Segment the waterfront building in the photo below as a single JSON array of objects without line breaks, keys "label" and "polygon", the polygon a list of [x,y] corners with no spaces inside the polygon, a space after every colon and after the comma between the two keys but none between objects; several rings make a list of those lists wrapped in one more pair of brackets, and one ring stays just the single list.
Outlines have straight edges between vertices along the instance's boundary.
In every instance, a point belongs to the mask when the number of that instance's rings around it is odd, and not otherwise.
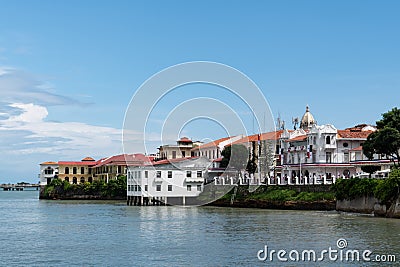
[{"label": "waterfront building", "polygon": [[242,136],[244,135],[236,135],[238,136],[227,137],[221,138],[217,140],[209,142],[205,144],[200,145],[191,149],[191,154],[195,157],[205,157],[209,159],[210,160],[216,160],[221,157],[221,153],[225,146],[229,145],[238,140],[244,137]]},{"label": "waterfront building", "polygon": [[273,176],[280,175],[280,169],[276,167],[281,165],[280,161],[279,152],[280,149],[278,140],[283,132],[283,130],[278,130],[265,133],[257,134],[252,135],[244,137],[232,143],[233,144],[240,144],[244,145],[248,149],[249,155],[249,159],[254,159],[258,167],[254,175],[256,180],[264,181],[265,178]]},{"label": "waterfront building", "polygon": [[183,137],[178,140],[176,145],[163,145],[158,148],[159,152],[158,153],[159,157],[155,160],[172,159],[191,157],[191,150],[193,147],[193,141],[186,137]]},{"label": "waterfront building", "polygon": [[124,154],[112,156],[98,160],[95,165],[91,167],[92,169],[93,177],[99,180],[105,181],[107,184],[110,179],[111,180],[117,179],[118,176],[127,174],[127,170],[128,166],[139,166],[143,165],[148,164],[153,160],[153,157],[146,156],[143,154],[136,153],[138,154]]},{"label": "waterfront building", "polygon": [[98,163],[94,159],[90,157],[86,157],[80,161],[59,161],[58,163],[59,169],[59,173],[58,178],[63,181],[67,181],[73,184],[79,184],[87,182],[91,183],[94,179],[92,172],[92,167]]},{"label": "waterfront building", "polygon": [[390,169],[390,161],[380,155],[375,155],[374,160],[369,160],[362,154],[362,145],[370,134],[377,129],[370,125],[363,124],[343,130],[338,130],[332,124],[320,125],[318,126],[307,106],[306,111],[301,121],[301,128],[293,131],[284,130],[279,140],[281,162],[282,171],[277,183],[294,183],[298,184],[311,183],[332,183],[337,177],[348,178],[356,176],[361,172],[361,167],[365,165],[380,165],[382,170]]},{"label": "waterfront building", "polygon": [[203,190],[205,182],[207,179],[207,170],[211,163],[211,161],[205,157],[194,157],[190,158],[185,158],[155,161],[151,165],[133,166],[128,167],[127,191],[128,203],[137,205],[148,204],[150,201],[167,204],[184,205],[189,203],[190,199],[198,196]]},{"label": "waterfront building", "polygon": [[50,183],[51,181],[52,180],[58,178],[59,172],[59,167],[57,162],[53,162],[49,161],[50,162],[44,162],[40,164],[40,172],[39,176],[40,180],[40,185],[46,185]]}]

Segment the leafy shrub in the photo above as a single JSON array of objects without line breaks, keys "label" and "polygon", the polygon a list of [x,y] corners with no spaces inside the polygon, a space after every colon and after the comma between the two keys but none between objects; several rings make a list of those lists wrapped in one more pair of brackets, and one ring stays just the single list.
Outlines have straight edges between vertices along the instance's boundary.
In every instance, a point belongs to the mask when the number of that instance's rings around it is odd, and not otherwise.
[{"label": "leafy shrub", "polygon": [[335,197],[333,193],[327,192],[301,192],[296,196],[296,200],[301,201],[312,201],[329,200],[334,200]]},{"label": "leafy shrub", "polygon": [[126,176],[120,176],[115,180],[110,180],[108,184],[103,181],[96,180],[92,183],[86,182],[82,184],[71,184],[67,181],[63,181],[59,179],[53,179],[50,184],[45,186],[44,193],[44,197],[53,197],[57,195],[69,196],[74,195],[94,195],[106,197],[122,197],[126,196],[126,192],[127,184]]},{"label": "leafy shrub", "polygon": [[364,196],[374,196],[374,191],[379,182],[375,179],[359,178],[354,178],[352,179],[338,179],[334,185],[332,186],[336,199],[341,200],[347,199],[349,200]]},{"label": "leafy shrub", "polygon": [[400,170],[398,169],[393,169],[390,174],[389,178],[379,181],[379,182],[374,191],[374,193],[375,197],[384,202],[391,202],[395,200],[399,195],[400,181]]}]

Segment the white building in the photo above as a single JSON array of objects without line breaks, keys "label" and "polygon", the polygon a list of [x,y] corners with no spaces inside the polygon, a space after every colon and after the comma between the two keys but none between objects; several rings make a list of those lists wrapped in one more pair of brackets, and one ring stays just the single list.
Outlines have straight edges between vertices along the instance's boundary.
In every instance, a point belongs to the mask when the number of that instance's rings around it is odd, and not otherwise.
[{"label": "white building", "polygon": [[39,176],[40,180],[40,185],[44,186],[45,185],[49,184],[53,179],[58,178],[59,172],[59,166],[57,162],[44,162],[40,164],[40,172]]},{"label": "white building", "polygon": [[278,178],[278,183],[284,184],[325,183],[330,183],[339,177],[343,177],[347,178],[357,176],[361,171],[361,166],[366,165],[379,165],[383,171],[390,168],[390,161],[376,154],[374,160],[369,160],[362,154],[362,145],[366,140],[369,134],[376,130],[373,126],[363,124],[343,130],[338,130],[332,124],[321,125],[317,125],[307,106],[306,112],[303,117],[300,124],[302,128],[292,131],[285,130],[282,134],[280,140],[280,147],[282,167],[282,176]]},{"label": "white building", "polygon": [[[157,160],[182,158],[191,157],[191,150],[193,147],[193,141],[186,137],[183,137],[178,140],[176,145],[164,145],[159,147],[158,157]],[[198,142],[195,143],[198,144]]]},{"label": "white building", "polygon": [[127,191],[128,205],[148,205],[149,202],[179,205],[184,205],[189,204],[190,200],[197,197],[203,190],[207,174],[207,170],[211,163],[205,156],[198,158],[192,158],[169,160],[163,160],[155,162],[149,166],[140,166],[128,167]]}]

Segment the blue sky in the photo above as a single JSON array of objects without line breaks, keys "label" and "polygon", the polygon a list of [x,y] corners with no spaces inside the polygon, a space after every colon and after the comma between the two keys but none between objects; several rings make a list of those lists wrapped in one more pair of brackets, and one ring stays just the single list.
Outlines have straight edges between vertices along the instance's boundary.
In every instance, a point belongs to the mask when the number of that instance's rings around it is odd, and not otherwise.
[{"label": "blue sky", "polygon": [[[290,129],[292,117],[303,115],[307,103],[319,124],[330,123],[341,129],[360,123],[374,123],[385,112],[398,105],[398,89],[400,85],[400,16],[400,3],[396,1],[124,1],[0,1],[0,148],[0,182],[37,181],[38,163],[49,160],[80,159],[86,156],[103,157],[122,152],[120,133],[126,108],[136,89],[152,75],[169,66],[188,61],[215,61],[234,67],[249,76],[263,92],[275,117],[280,114]],[[225,133],[217,127],[205,127],[198,123],[184,132],[193,139],[218,138]],[[173,100],[168,100],[159,108],[166,111],[177,101],[191,96],[184,94]],[[199,88],[205,95],[213,90]]]}]

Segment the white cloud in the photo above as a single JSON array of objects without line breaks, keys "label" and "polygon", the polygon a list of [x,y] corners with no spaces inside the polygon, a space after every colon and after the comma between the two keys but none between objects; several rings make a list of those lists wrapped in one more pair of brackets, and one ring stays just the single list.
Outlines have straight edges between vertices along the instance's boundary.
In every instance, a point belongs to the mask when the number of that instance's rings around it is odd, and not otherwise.
[{"label": "white cloud", "polygon": [[52,88],[48,82],[44,82],[25,72],[12,67],[0,66],[0,96],[1,102],[12,103],[33,103],[47,106],[48,105],[62,105],[79,104],[80,102],[69,97],[60,95],[52,92]]},{"label": "white cloud", "polygon": [[[109,152],[113,152],[120,151],[121,141],[121,130],[109,127],[94,126],[89,124],[74,122],[50,122],[45,120],[49,112],[46,107],[31,103],[27,104],[15,103],[8,106],[19,109],[19,114],[15,115],[11,115],[6,119],[0,121],[0,133],[3,131],[23,132],[23,139],[19,138],[14,142],[14,146],[21,148],[10,150],[13,153],[30,154],[35,153],[41,153],[56,154],[60,157],[65,156],[69,158],[73,156],[81,157],[84,153],[103,154]],[[26,145],[32,145],[28,149]]]},{"label": "white cloud", "polygon": [[35,105],[32,103],[28,104],[18,103],[14,103],[16,104],[11,104],[10,107],[17,108],[21,109],[23,112],[19,115],[15,116],[11,116],[8,120],[10,122],[15,122],[17,123],[24,122],[28,123],[33,122],[40,122],[45,118],[47,117],[48,113],[47,109],[44,107]]}]

